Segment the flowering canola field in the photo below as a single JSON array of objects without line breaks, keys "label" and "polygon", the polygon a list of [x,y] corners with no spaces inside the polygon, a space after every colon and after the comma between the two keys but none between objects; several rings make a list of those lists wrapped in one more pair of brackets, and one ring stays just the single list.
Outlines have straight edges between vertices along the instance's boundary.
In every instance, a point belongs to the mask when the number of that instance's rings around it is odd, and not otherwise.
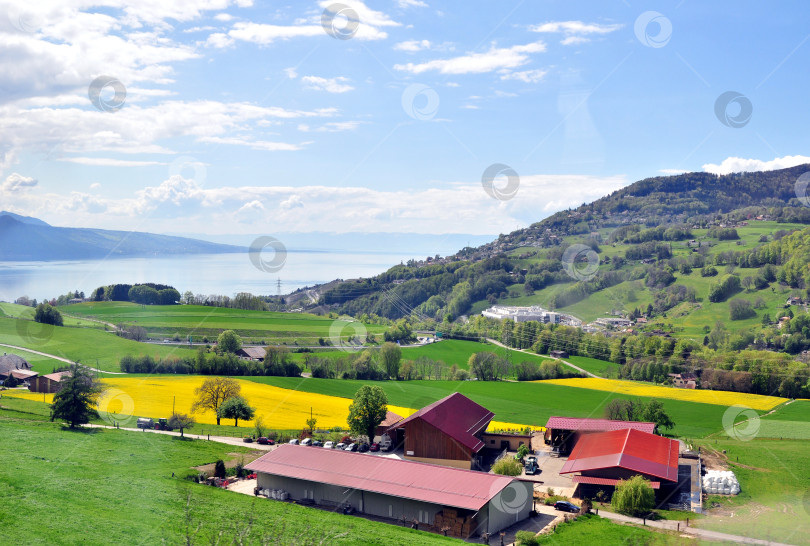
[{"label": "flowering canola field", "polygon": [[566,379],[541,380],[536,382],[603,391],[635,396],[651,397],[726,406],[741,405],[757,410],[768,411],[788,400],[785,398],[752,394],[723,391],[684,389],[645,384],[631,381],[594,378],[572,378]]},{"label": "flowering canola field", "polygon": [[[205,378],[198,376],[101,379],[106,390],[97,403],[99,411],[108,413],[118,421],[125,421],[129,416],[158,418],[171,416],[173,407],[179,413],[189,413],[195,398],[195,389],[201,385]],[[311,410],[319,428],[346,427],[351,400],[347,398],[304,392],[243,380],[236,380],[241,386],[241,393],[256,410],[256,416],[262,416],[265,426],[284,430],[301,429],[305,427]],[[51,403],[54,396],[20,390],[6,391],[2,395]],[[489,430],[518,430],[528,426],[523,424],[492,421]],[[199,424],[216,424],[215,415],[211,410],[193,415]],[[406,417],[418,410],[389,404],[388,409],[396,414]],[[253,427],[253,421],[239,421],[240,427]],[[234,421],[222,418],[221,424],[232,425]],[[542,432],[544,427],[531,427]]]}]

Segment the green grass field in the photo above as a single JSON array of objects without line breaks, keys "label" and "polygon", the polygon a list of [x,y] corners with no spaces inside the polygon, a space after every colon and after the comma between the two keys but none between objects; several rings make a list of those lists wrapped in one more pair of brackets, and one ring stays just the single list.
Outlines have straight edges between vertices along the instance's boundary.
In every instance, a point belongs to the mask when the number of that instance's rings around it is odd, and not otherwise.
[{"label": "green grass field", "polygon": [[615,364],[607,361],[581,356],[569,356],[568,358],[564,359],[598,376],[603,376],[607,371],[611,369],[615,370],[618,366]]},{"label": "green grass field", "polygon": [[[551,415],[562,415],[576,417],[603,417],[604,407],[612,398],[631,398],[606,392],[533,382],[423,381],[409,381],[367,382],[361,381],[271,377],[244,377],[244,379],[300,391],[352,398],[358,389],[365,384],[379,385],[386,393],[390,404],[418,409],[452,393],[458,391],[495,413],[495,420],[539,426],[544,426]],[[677,427],[672,431],[675,435],[689,438],[705,436],[722,430],[722,416],[727,407],[716,405],[695,403],[672,400],[661,400]]]},{"label": "green grass field", "polygon": [[262,499],[197,484],[183,479],[193,467],[223,459],[233,459],[249,450],[212,442],[181,440],[175,437],[110,430],[72,431],[62,429],[59,425],[26,418],[19,413],[0,410],[0,455],[6,462],[0,477],[0,525],[3,529],[3,544],[153,544],[205,543],[342,544],[449,544],[462,542],[440,536],[286,503]]},{"label": "green grass field", "polygon": [[710,517],[700,519],[695,525],[707,529],[794,544],[805,543],[810,532],[810,475],[807,471],[810,466],[810,451],[806,440],[777,440],[757,438],[747,441],[718,438],[702,440],[696,442],[702,449],[725,450],[729,465],[741,483],[741,491],[739,495],[729,498],[710,496],[708,505],[719,503],[718,507],[709,511]]},{"label": "green grass field", "polygon": [[[35,308],[4,302],[0,302],[0,317],[19,318],[33,320],[35,312]],[[103,325],[97,322],[79,317],[72,316],[67,312],[70,308],[63,307],[59,309],[63,316],[64,326],[74,326],[79,327],[104,329]]]},{"label": "green grass field", "polygon": [[[133,341],[96,329],[60,327],[39,324],[32,321],[7,318],[0,318],[0,343],[29,348],[75,361],[79,361],[83,364],[103,370],[118,371],[120,358],[125,355],[151,355],[155,357],[164,357],[187,354],[189,350],[181,347],[146,344]],[[49,363],[43,368],[34,370],[50,373],[52,367]]]},{"label": "green grass field", "polygon": [[539,544],[548,545],[581,545],[606,544],[661,545],[684,545],[697,543],[694,539],[672,533],[665,533],[653,531],[638,526],[617,524],[595,515],[588,515],[571,522],[560,524],[552,534],[545,535],[539,538]]},{"label": "green grass field", "polygon": [[[172,337],[176,334],[185,341],[189,335],[196,342],[207,336],[212,342],[222,330],[231,329],[247,340],[258,341],[264,340],[272,344],[284,342],[291,343],[296,342],[300,345],[318,345],[319,338],[328,339],[334,336],[346,336],[358,333],[344,320],[336,320],[309,314],[251,311],[194,305],[156,306],[147,306],[126,302],[87,302],[66,307],[72,314],[93,318],[114,324],[122,323],[144,327],[152,338]],[[379,334],[385,331],[385,326],[363,325],[368,334]]]}]

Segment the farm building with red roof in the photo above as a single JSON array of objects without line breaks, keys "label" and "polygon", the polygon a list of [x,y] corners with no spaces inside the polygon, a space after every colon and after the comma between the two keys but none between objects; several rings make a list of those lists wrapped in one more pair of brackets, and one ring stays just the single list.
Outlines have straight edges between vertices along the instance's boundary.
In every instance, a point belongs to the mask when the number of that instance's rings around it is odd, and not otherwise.
[{"label": "farm building with red roof", "polygon": [[546,424],[545,441],[557,452],[561,454],[569,454],[583,434],[632,429],[652,434],[656,432],[657,424],[649,422],[638,422],[602,419],[576,418],[551,416]]},{"label": "farm building with red roof", "polygon": [[396,458],[286,444],[279,447],[247,465],[247,469],[257,473],[259,491],[282,491],[293,500],[339,510],[349,505],[359,513],[377,517],[392,523],[418,522],[420,529],[438,532],[447,527],[452,536],[467,538],[486,532],[492,534],[528,517],[532,507],[532,483],[510,477],[402,460]]},{"label": "farm building with red roof", "polygon": [[398,446],[404,439],[404,452],[406,459],[459,468],[470,469],[476,466],[478,455],[485,446],[482,436],[494,416],[492,412],[483,407],[461,394],[456,392],[423,408],[389,428],[389,434]]},{"label": "farm building with red roof", "polygon": [[679,445],[677,441],[631,428],[583,435],[576,444],[571,454],[560,471],[560,475],[578,473],[573,479],[574,483],[579,484],[580,495],[588,496],[589,486],[610,490],[621,480],[640,475],[651,481],[652,489],[671,488],[677,484],[679,479]]}]

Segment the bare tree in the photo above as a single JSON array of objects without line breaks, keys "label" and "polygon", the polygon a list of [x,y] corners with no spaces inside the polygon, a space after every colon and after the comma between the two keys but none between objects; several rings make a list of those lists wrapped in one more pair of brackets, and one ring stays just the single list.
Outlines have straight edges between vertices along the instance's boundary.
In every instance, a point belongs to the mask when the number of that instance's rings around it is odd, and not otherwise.
[{"label": "bare tree", "polygon": [[197,397],[191,409],[192,413],[209,410],[214,411],[217,417],[217,425],[220,425],[220,416],[219,409],[226,400],[239,394],[241,390],[241,385],[234,379],[222,377],[210,377],[205,380],[202,385],[195,390]]}]

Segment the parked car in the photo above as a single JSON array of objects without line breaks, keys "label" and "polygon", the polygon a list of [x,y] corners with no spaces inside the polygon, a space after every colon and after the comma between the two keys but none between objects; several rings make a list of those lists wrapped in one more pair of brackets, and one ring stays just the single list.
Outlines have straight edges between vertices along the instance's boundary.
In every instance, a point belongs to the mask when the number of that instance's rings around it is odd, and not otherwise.
[{"label": "parked car", "polygon": [[299,445],[299,440],[294,438],[289,441],[289,444],[294,445]]},{"label": "parked car", "polygon": [[380,451],[380,447],[378,443],[375,442],[371,444],[369,448],[369,451],[373,452],[377,452]]},{"label": "parked car", "polygon": [[346,444],[342,442],[340,442],[333,447],[336,449],[344,450],[346,448]]},{"label": "parked car", "polygon": [[555,510],[559,510],[561,511],[578,513],[581,508],[572,503],[567,501],[557,501],[554,505]]},{"label": "parked car", "polygon": [[243,442],[247,443],[251,443],[253,442],[253,438],[250,436],[246,436],[243,438]]},{"label": "parked car", "polygon": [[360,452],[368,452],[370,448],[368,443],[361,443],[360,445],[359,443],[358,450]]},{"label": "parked car", "polygon": [[311,446],[312,444],[312,439],[310,438],[304,438],[304,439],[300,441],[300,445],[305,446]]},{"label": "parked car", "polygon": [[347,451],[356,452],[358,451],[358,446],[356,443],[352,443],[345,447],[346,452]]},{"label": "parked car", "polygon": [[272,445],[273,442],[266,437],[259,437],[256,442],[261,445]]},{"label": "parked car", "polygon": [[314,447],[323,447],[323,442],[322,442],[319,440],[313,440],[311,445]]}]

